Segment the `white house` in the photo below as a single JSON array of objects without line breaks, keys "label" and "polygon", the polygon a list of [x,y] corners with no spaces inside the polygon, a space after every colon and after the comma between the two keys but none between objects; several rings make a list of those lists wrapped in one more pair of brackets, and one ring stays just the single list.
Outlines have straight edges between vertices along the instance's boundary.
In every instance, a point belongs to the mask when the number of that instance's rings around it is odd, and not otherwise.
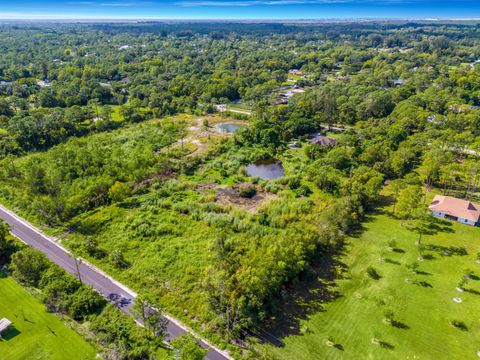
[{"label": "white house", "polygon": [[436,195],[432,201],[429,207],[433,215],[442,218],[448,219],[472,226],[478,225],[480,218],[480,206],[469,201],[448,196]]}]

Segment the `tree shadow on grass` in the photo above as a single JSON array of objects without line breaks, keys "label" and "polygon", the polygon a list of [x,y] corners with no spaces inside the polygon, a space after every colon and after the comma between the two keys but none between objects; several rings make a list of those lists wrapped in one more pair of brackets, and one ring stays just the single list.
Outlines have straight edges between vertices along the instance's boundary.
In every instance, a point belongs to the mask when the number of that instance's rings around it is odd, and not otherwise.
[{"label": "tree shadow on grass", "polygon": [[290,335],[298,335],[309,331],[301,328],[300,321],[308,319],[311,314],[325,311],[324,304],[332,302],[342,296],[336,289],[335,280],[342,276],[346,266],[338,260],[341,253],[339,250],[324,251],[318,258],[316,262],[312,264],[310,269],[302,274],[300,278],[295,284],[285,287],[282,291],[281,298],[277,299],[276,303],[276,307],[272,312],[273,316],[264,324],[263,328],[257,330],[255,334],[259,341],[265,343],[267,342],[276,346],[283,346],[283,338]]},{"label": "tree shadow on grass", "polygon": [[397,265],[401,265],[401,263],[395,260],[389,258],[385,258],[384,261],[386,263]]},{"label": "tree shadow on grass", "polygon": [[429,230],[428,234],[433,235],[443,232],[444,233],[453,233],[455,232],[453,228],[452,227],[452,222],[436,217],[432,215],[430,218],[429,225]]},{"label": "tree shadow on grass", "polygon": [[418,286],[420,286],[426,288],[432,288],[433,286],[429,283],[425,281],[420,281],[416,280],[412,283]]},{"label": "tree shadow on grass", "polygon": [[379,341],[379,345],[383,348],[388,350],[392,350],[396,347],[395,346],[385,341]]},{"label": "tree shadow on grass", "polygon": [[480,295],[480,291],[478,291],[474,289],[469,288],[465,288],[464,291],[472,294],[479,295]]},{"label": "tree shadow on grass", "polygon": [[468,278],[471,280],[477,281],[480,280],[480,276],[472,273],[470,273],[469,275],[468,273]]},{"label": "tree shadow on grass", "polygon": [[0,341],[8,341],[21,334],[21,332],[12,325],[11,324],[7,330],[6,330],[1,334]]},{"label": "tree shadow on grass", "polygon": [[394,320],[392,320],[391,323],[392,326],[399,329],[404,329],[406,330],[411,328],[406,324],[400,321]]},{"label": "tree shadow on grass", "polygon": [[442,256],[452,256],[450,255],[463,256],[468,255],[468,254],[467,250],[463,247],[458,247],[452,246],[446,247],[446,246],[430,244],[426,246],[427,250],[435,252]]},{"label": "tree shadow on grass", "polygon": [[415,273],[419,275],[431,276],[432,274],[428,272],[419,270],[418,269]]}]

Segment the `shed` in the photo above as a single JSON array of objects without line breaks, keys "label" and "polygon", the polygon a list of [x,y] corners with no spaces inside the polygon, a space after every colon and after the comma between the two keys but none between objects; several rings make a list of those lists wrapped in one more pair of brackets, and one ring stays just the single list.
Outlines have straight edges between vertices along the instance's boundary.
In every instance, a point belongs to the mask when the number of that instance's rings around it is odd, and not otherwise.
[{"label": "shed", "polygon": [[393,81],[393,86],[400,86],[405,84],[405,81],[402,79],[397,79]]},{"label": "shed", "polygon": [[314,144],[321,146],[333,146],[337,144],[337,140],[335,139],[320,135],[318,135],[309,140],[309,143]]},{"label": "shed", "polygon": [[3,332],[8,329],[8,328],[12,323],[11,321],[6,318],[2,318],[1,320],[0,318],[0,337],[2,333]]}]

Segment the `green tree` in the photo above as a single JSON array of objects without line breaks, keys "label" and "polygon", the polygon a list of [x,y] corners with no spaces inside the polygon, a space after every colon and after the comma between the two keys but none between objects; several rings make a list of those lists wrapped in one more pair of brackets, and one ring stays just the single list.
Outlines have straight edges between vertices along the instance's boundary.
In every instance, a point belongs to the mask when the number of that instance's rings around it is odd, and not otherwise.
[{"label": "green tree", "polygon": [[44,272],[49,266],[47,259],[39,252],[27,246],[25,249],[19,251],[12,255],[10,267],[13,276],[21,282],[31,286],[37,286]]},{"label": "green tree", "polygon": [[9,232],[9,228],[8,224],[7,224],[1,220],[0,221],[0,259],[8,256],[10,252],[11,246],[10,242],[7,240],[7,236]]},{"label": "green tree", "polygon": [[396,214],[400,219],[405,220],[412,218],[416,212],[421,206],[423,202],[423,192],[421,187],[416,185],[410,185],[399,191],[398,199],[396,207]]},{"label": "green tree", "polygon": [[405,183],[403,179],[396,179],[391,181],[390,186],[393,192],[394,201],[393,204],[393,214],[395,214],[396,206],[398,199],[399,194],[401,190],[405,188]]},{"label": "green tree", "polygon": [[82,320],[88,315],[93,314],[100,310],[105,304],[105,299],[100,295],[96,292],[86,286],[82,286],[76,291],[72,294],[66,297],[61,306],[67,313],[68,311],[69,316],[76,320]]},{"label": "green tree", "polygon": [[407,222],[407,228],[412,231],[418,234],[417,245],[421,246],[422,237],[427,234],[434,233],[434,229],[432,229],[432,222],[431,224],[432,219],[431,215],[426,212],[426,206],[420,206],[412,212],[410,218]]},{"label": "green tree", "polygon": [[349,179],[345,179],[342,186],[342,193],[346,196],[355,196],[360,200],[364,207],[368,207],[378,200],[380,190],[383,183],[383,174],[369,167],[363,165],[353,170]]},{"label": "green tree", "polygon": [[98,99],[92,99],[88,101],[88,106],[93,110],[93,114],[94,112],[96,118],[99,119],[100,117],[100,109],[102,104],[101,103]]},{"label": "green tree", "polygon": [[132,311],[136,318],[140,319],[144,325],[146,330],[150,332],[153,337],[159,337],[163,338],[166,334],[167,327],[168,321],[163,314],[163,311],[157,306],[155,306],[151,296],[145,295],[141,295],[136,297]]},{"label": "green tree", "polygon": [[189,334],[180,336],[174,339],[170,343],[173,348],[171,355],[171,360],[203,360],[208,351],[209,350],[201,348],[198,344],[198,340],[193,337],[193,336]]}]

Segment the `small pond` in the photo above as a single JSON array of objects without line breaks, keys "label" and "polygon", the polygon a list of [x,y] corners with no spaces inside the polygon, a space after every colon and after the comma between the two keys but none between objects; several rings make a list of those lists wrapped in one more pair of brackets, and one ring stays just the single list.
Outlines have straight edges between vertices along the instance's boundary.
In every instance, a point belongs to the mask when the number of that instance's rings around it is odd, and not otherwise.
[{"label": "small pond", "polygon": [[235,123],[220,123],[216,125],[216,127],[219,132],[226,133],[235,133],[237,130],[245,128],[246,126],[241,124]]},{"label": "small pond", "polygon": [[268,180],[280,178],[284,176],[285,172],[281,162],[276,159],[268,159],[266,160],[258,160],[251,164],[247,165],[247,173],[249,176],[253,176]]}]

